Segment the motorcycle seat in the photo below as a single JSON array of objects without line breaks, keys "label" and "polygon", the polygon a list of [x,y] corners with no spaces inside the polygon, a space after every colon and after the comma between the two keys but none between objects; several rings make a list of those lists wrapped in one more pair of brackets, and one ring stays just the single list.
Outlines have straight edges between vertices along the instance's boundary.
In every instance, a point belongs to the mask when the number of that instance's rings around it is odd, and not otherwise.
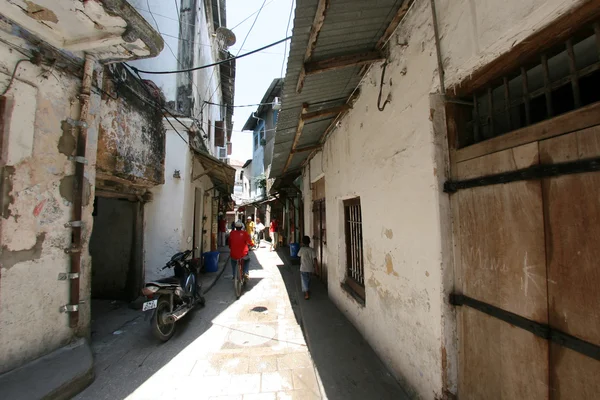
[{"label": "motorcycle seat", "polygon": [[166,277],[168,278],[163,278],[150,282],[147,283],[147,285],[164,286],[169,286],[178,285],[180,284],[180,280],[176,277]]}]

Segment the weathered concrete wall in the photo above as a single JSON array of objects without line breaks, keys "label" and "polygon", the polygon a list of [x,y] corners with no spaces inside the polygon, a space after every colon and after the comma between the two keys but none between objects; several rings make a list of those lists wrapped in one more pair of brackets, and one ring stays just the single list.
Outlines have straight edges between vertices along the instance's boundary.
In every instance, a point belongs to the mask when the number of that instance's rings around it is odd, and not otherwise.
[{"label": "weathered concrete wall", "polygon": [[[166,145],[165,184],[152,188],[153,200],[145,205],[144,252],[146,281],[168,276],[173,273],[167,270],[159,271],[174,253],[192,247],[187,242],[188,237],[193,237],[193,223],[195,199],[195,188],[200,188],[203,196],[205,189],[212,188],[212,183],[206,175],[192,182],[193,175],[197,176],[201,167],[193,160],[194,156],[186,143],[178,136],[176,132],[171,129],[166,133]],[[183,126],[174,121],[174,125],[180,133],[189,127]],[[180,178],[174,178],[173,174],[176,169],[180,172]],[[181,119],[183,123],[188,122],[191,126],[191,120]],[[210,227],[210,217],[206,222],[206,226]],[[206,238],[203,244],[206,250]],[[199,211],[205,212],[202,206]]]},{"label": "weathered concrete wall", "polygon": [[559,16],[579,5],[584,3],[588,0],[511,0],[507,2],[480,0],[436,0],[441,41],[441,52],[443,57],[447,88],[457,84],[468,77],[472,72],[510,50],[514,45],[549,24]]},{"label": "weathered concrete wall", "polygon": [[[417,397],[427,399],[443,398],[445,391],[456,393],[457,366],[456,327],[453,311],[446,301],[454,282],[450,208],[447,196],[442,193],[442,184],[447,176],[447,142],[442,98],[431,94],[439,91],[436,54],[429,0],[417,0],[391,41],[391,52],[382,98],[391,92],[392,100],[383,113],[376,110],[381,68],[373,66],[362,85],[360,97],[354,107],[328,139],[322,152],[317,154],[304,170],[305,228],[312,233],[311,191],[309,184],[324,176],[327,201],[327,252],[330,296],[357,326],[384,361]],[[507,51],[517,42],[549,23],[558,15],[582,1],[536,0],[512,1],[508,4],[481,0],[436,0],[438,10],[447,87],[464,79],[481,66]],[[345,250],[343,200],[360,196],[362,207],[366,305],[360,306],[339,284],[345,280],[346,255]]]},{"label": "weathered concrete wall", "polygon": [[92,281],[92,298],[127,299],[129,295],[126,291],[130,268],[134,268],[132,256],[132,245],[134,241],[135,217],[135,203],[125,200],[105,198],[97,198],[96,213],[94,217],[94,228],[90,239],[89,252],[93,258]]},{"label": "weathered concrete wall", "polygon": [[[78,334],[85,335],[89,327],[90,258],[87,249],[92,223],[93,183],[95,179],[95,164],[100,98],[96,91],[91,97],[90,119],[86,152],[88,165],[85,169],[86,187],[83,215],[83,251],[81,257],[81,299],[79,328],[73,330],[69,328],[68,315],[59,313],[59,307],[69,303],[69,281],[58,281],[58,274],[70,270],[70,256],[63,251],[71,245],[71,230],[63,225],[72,219],[74,163],[66,158],[75,153],[75,133],[66,122],[67,118],[78,119],[80,78],[68,75],[57,69],[36,66],[24,61],[19,67],[13,85],[6,95],[8,107],[4,114],[5,120],[2,150],[3,179],[2,214],[0,229],[1,252],[0,264],[0,373],[9,370],[54,350],[70,341]],[[22,55],[2,44],[0,48],[0,88],[5,88],[16,62]],[[95,79],[92,85],[100,86]],[[103,75],[99,69],[97,76]]]},{"label": "weathered concrete wall", "polygon": [[[124,81],[114,85],[110,72],[106,70],[104,87],[107,92],[115,92],[119,95],[116,99],[104,94],[99,135],[97,170],[99,177],[106,179],[115,179],[140,186],[147,187],[162,183],[164,178],[165,138],[161,111],[156,109],[148,100],[143,101],[140,97],[151,98],[143,87],[130,76]],[[117,77],[128,76],[116,72]],[[119,67],[116,71],[121,71],[123,67]]]}]

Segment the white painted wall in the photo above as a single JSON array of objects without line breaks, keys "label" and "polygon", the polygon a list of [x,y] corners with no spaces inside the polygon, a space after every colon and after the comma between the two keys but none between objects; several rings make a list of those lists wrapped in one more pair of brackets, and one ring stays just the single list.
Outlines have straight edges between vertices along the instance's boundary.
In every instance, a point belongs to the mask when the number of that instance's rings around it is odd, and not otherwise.
[{"label": "white painted wall", "polygon": [[[187,242],[188,237],[193,237],[193,221],[195,198],[195,187],[201,188],[203,195],[205,190],[212,186],[209,178],[205,176],[198,180],[192,181],[193,174],[197,175],[198,171],[193,171],[193,155],[189,147],[172,128],[167,130],[166,139],[165,183],[151,189],[153,200],[145,204],[144,250],[145,278],[148,281],[172,275],[172,271],[168,270],[160,271],[173,254],[191,248],[192,244]],[[180,133],[185,131],[193,123],[188,119],[181,119],[187,126],[182,126],[175,121],[171,121]],[[174,178],[175,169],[180,171],[180,178]],[[170,127],[165,121],[165,127]]]},{"label": "white painted wall", "polygon": [[[165,43],[163,50],[157,57],[128,62],[139,69],[154,71],[165,71],[178,69],[178,63],[176,58],[178,50],[179,38],[179,24],[177,10],[175,7],[175,3],[162,0],[127,0],[131,5],[144,17],[146,21],[160,33]],[[176,74],[153,75],[141,73],[142,78],[151,80],[163,91],[166,101],[175,101],[176,97]]]},{"label": "white painted wall", "polygon": [[[322,152],[317,154],[304,170],[305,229],[309,233],[313,230],[310,183],[325,177],[327,209],[327,251],[330,297],[358,328],[383,360],[417,397],[427,399],[442,398],[444,379],[449,390],[456,392],[456,337],[454,315],[446,301],[453,284],[450,209],[448,198],[442,191],[442,183],[446,179],[447,161],[446,139],[443,124],[441,101],[429,95],[439,90],[436,54],[429,1],[417,0],[391,41],[391,54],[383,90],[384,99],[391,90],[392,100],[383,113],[376,110],[381,68],[376,64],[366,76],[358,101],[327,140]],[[518,41],[549,23],[581,0],[512,0],[508,3],[479,0],[437,0],[442,40],[442,56],[446,69],[447,87],[469,76],[473,71],[509,49]],[[360,195],[363,215],[363,236],[366,294],[366,306],[362,307],[340,287],[345,278],[345,254],[343,200]]]},{"label": "white painted wall", "polygon": [[[63,226],[72,219],[72,203],[68,199],[73,189],[60,191],[66,176],[74,175],[74,164],[58,151],[58,144],[64,133],[61,124],[68,118],[78,119],[79,111],[78,96],[81,80],[55,69],[50,71],[26,62],[20,64],[13,84],[6,95],[9,105],[5,117],[1,163],[4,167],[5,201],[4,217],[0,223],[0,241],[2,248],[0,258],[0,373],[17,367],[67,344],[78,334],[85,335],[89,327],[90,257],[86,248],[93,223],[91,214],[93,201],[100,97],[97,93],[92,93],[86,155],[89,164],[85,169],[85,177],[91,185],[83,210],[84,242],[81,258],[81,290],[80,323],[76,330],[69,329],[68,315],[58,311],[60,307],[69,303],[69,285],[67,281],[58,281],[58,274],[70,270],[70,256],[63,251],[71,245],[71,230]],[[24,47],[23,41],[0,31],[0,88],[5,89],[17,60],[24,57],[3,43],[11,42]]]}]

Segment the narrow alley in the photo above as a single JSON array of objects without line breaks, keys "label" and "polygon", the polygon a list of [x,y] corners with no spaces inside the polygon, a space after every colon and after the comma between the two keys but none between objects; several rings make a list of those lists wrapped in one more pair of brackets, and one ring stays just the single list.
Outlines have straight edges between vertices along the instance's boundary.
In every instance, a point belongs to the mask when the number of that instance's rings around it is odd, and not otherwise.
[{"label": "narrow alley", "polygon": [[[398,384],[358,333],[327,298],[324,286],[317,284],[311,301],[297,300],[297,266],[289,263],[283,253],[270,252],[264,247],[251,254],[250,279],[241,298],[236,302],[228,262],[213,288],[206,294],[206,306],[193,312],[178,324],[175,336],[162,345],[150,333],[149,325],[140,311],[130,309],[118,310],[122,326],[113,325],[109,331],[93,332],[92,349],[94,354],[96,378],[93,384],[74,398],[78,400],[124,399],[311,399],[362,399],[369,394],[379,399],[400,399],[405,396]],[[320,354],[316,357],[311,354],[312,345],[308,345],[300,324],[304,319],[312,325],[305,328]],[[310,308],[321,312],[311,314]],[[225,252],[221,258],[228,258]]]}]

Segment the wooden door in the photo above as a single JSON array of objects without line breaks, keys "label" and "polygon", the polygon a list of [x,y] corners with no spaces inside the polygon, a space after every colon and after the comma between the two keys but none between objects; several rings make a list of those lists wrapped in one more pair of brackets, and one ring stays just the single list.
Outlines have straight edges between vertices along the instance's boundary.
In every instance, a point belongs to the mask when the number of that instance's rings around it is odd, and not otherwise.
[{"label": "wooden door", "polygon": [[318,275],[322,281],[327,282],[327,268],[325,256],[326,235],[325,206],[325,200],[324,199],[313,202],[313,247],[316,254],[319,267]]},{"label": "wooden door", "polygon": [[[569,335],[592,346],[600,346],[600,267],[600,172],[586,172],[475,187],[458,191],[453,199],[458,224],[456,237],[459,244],[457,257],[458,289],[463,295],[533,322],[550,332],[545,337],[472,307],[461,307],[459,315],[459,398],[465,399],[600,399],[600,361],[553,338]],[[600,157],[600,125],[590,128],[492,153],[458,163],[455,170],[460,181],[523,169],[539,164],[548,165]]]}]

